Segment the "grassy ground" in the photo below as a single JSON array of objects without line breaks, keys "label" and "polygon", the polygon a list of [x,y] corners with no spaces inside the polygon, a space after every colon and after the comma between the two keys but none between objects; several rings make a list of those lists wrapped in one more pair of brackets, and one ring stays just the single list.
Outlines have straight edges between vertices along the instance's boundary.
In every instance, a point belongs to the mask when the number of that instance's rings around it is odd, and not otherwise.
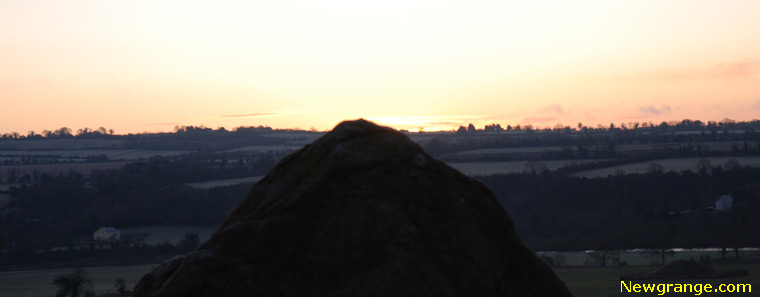
[{"label": "grassy ground", "polygon": [[[629,292],[621,287],[620,276],[656,270],[660,267],[642,266],[629,266],[627,267],[563,267],[554,269],[557,276],[564,281],[574,296],[581,297],[653,296],[658,296],[658,293],[639,293]],[[755,255],[747,257],[722,261],[713,261],[710,266],[721,272],[742,269],[749,270],[749,275],[719,279],[684,279],[662,280],[637,280],[632,283],[697,284],[710,284],[715,288],[722,284],[749,284],[755,286],[753,293],[701,293],[706,296],[757,296],[760,291],[760,255]],[[695,296],[695,293],[681,294],[670,292],[662,296]]]},{"label": "grassy ground", "polygon": [[[0,296],[7,297],[42,297],[55,296],[57,288],[53,283],[54,279],[58,276],[73,272],[74,268],[60,268],[56,269],[47,269],[16,271],[0,272]],[[141,277],[152,269],[158,265],[149,263],[148,265],[114,266],[86,267],[85,269],[93,280],[93,286],[96,293],[101,294],[111,292],[115,292],[115,279],[120,278],[125,280],[127,289],[131,290]]]},{"label": "grassy ground", "polygon": [[[657,296],[657,293],[635,293],[621,292],[621,283],[619,276],[655,270],[660,267],[642,266],[630,266],[626,267],[561,267],[555,269],[556,274],[564,281],[575,297],[652,296]],[[72,272],[74,268],[62,268],[19,271],[0,272],[0,296],[8,297],[25,296],[34,297],[51,296],[55,294],[56,288],[52,283],[56,276]],[[748,284],[755,285],[754,295],[750,293],[738,294],[728,294],[702,293],[706,296],[756,296],[760,288],[760,254],[746,257],[722,261],[714,261],[711,266],[720,271],[734,270],[741,268],[747,269],[751,273],[745,276],[722,279],[709,279],[646,281],[637,281],[633,283],[686,283],[690,284],[709,283],[716,287],[721,284]],[[86,267],[87,271],[93,279],[94,288],[99,293],[114,292],[115,278],[122,278],[126,280],[128,290],[132,288],[143,275],[153,269],[155,264],[145,265]],[[674,293],[668,293],[663,296],[682,296]],[[683,294],[683,296],[695,296],[692,294]]]}]

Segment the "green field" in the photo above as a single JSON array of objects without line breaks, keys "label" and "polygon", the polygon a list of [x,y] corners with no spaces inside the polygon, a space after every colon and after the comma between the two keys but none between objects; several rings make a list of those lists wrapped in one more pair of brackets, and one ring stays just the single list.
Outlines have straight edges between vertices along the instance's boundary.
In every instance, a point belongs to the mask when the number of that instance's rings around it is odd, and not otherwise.
[{"label": "green field", "polygon": [[[674,171],[678,172],[686,170],[696,171],[697,162],[702,158],[673,158],[671,159],[662,159],[636,163],[614,166],[598,169],[577,172],[571,175],[577,177],[596,178],[619,174],[639,174],[646,173],[648,166],[652,163],[657,163],[663,166],[664,171]],[[723,166],[728,160],[733,159],[737,160],[740,166],[745,166],[760,167],[760,157],[711,157],[707,158],[713,166]]]}]

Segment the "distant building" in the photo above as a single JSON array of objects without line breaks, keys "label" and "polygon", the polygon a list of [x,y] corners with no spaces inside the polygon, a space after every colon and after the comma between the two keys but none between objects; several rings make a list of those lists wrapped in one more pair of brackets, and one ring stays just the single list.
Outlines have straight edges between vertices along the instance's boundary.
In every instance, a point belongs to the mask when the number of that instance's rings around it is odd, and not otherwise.
[{"label": "distant building", "polygon": [[96,230],[93,234],[93,239],[96,240],[120,240],[120,231],[117,229],[113,227],[101,227],[100,229]]},{"label": "distant building", "polygon": [[733,202],[733,197],[729,195],[723,195],[716,201],[715,205],[715,209],[719,211],[722,210],[727,210],[731,208],[732,208]]}]

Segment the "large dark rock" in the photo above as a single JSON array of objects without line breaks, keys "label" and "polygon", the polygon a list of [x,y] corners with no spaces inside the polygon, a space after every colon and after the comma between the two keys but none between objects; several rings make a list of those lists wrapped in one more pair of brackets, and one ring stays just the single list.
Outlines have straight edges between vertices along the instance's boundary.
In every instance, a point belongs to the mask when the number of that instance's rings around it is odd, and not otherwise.
[{"label": "large dark rock", "polygon": [[342,122],[333,131],[280,161],[230,213],[210,239],[193,252],[166,262],[144,277],[135,288],[135,296],[434,296],[571,296],[565,286],[516,236],[511,220],[489,190],[481,184],[431,157],[402,133],[362,120]]}]

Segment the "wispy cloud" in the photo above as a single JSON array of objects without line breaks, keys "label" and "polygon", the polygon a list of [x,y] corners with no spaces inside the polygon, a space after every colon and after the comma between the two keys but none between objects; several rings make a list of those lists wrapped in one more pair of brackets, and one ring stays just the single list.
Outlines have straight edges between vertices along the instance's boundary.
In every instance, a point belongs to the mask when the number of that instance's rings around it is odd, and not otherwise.
[{"label": "wispy cloud", "polygon": [[281,109],[283,110],[278,110],[266,112],[258,112],[239,114],[233,114],[217,116],[216,118],[223,118],[227,119],[232,118],[272,118],[290,116],[296,115],[317,113],[321,111],[318,110],[300,109]]},{"label": "wispy cloud", "polygon": [[553,104],[548,106],[547,106],[539,110],[539,112],[544,113],[549,113],[564,114],[565,112],[560,104]]},{"label": "wispy cloud", "polygon": [[760,110],[760,98],[757,98],[752,106],[754,109],[759,110]]},{"label": "wispy cloud", "polygon": [[368,117],[367,119],[376,123],[393,127],[397,129],[406,129],[415,130],[422,127],[425,131],[450,130],[462,125],[466,125],[470,123],[477,125],[483,124],[491,116],[485,115],[438,115],[434,116],[426,115],[424,116],[388,116]]},{"label": "wispy cloud", "polygon": [[220,116],[223,118],[240,118],[259,117],[269,117],[278,115],[278,113],[270,112],[265,112],[261,113],[254,113],[244,114],[226,115]]},{"label": "wispy cloud", "polygon": [[177,123],[150,123],[146,124],[142,124],[145,126],[175,126],[180,125]]},{"label": "wispy cloud", "polygon": [[659,109],[651,105],[646,107],[641,107],[640,106],[639,111],[645,114],[654,115],[659,115],[668,113],[672,110],[670,106],[666,105],[662,105]]},{"label": "wispy cloud", "polygon": [[556,119],[556,117],[527,117],[522,119],[521,123],[524,124],[533,124],[550,122],[554,122]]},{"label": "wispy cloud", "polygon": [[664,81],[679,81],[702,80],[715,80],[738,79],[751,77],[760,73],[760,59],[755,60],[745,60],[734,62],[716,64],[699,68],[685,69],[670,69],[653,71],[630,74],[614,76],[615,79],[622,80]]}]

